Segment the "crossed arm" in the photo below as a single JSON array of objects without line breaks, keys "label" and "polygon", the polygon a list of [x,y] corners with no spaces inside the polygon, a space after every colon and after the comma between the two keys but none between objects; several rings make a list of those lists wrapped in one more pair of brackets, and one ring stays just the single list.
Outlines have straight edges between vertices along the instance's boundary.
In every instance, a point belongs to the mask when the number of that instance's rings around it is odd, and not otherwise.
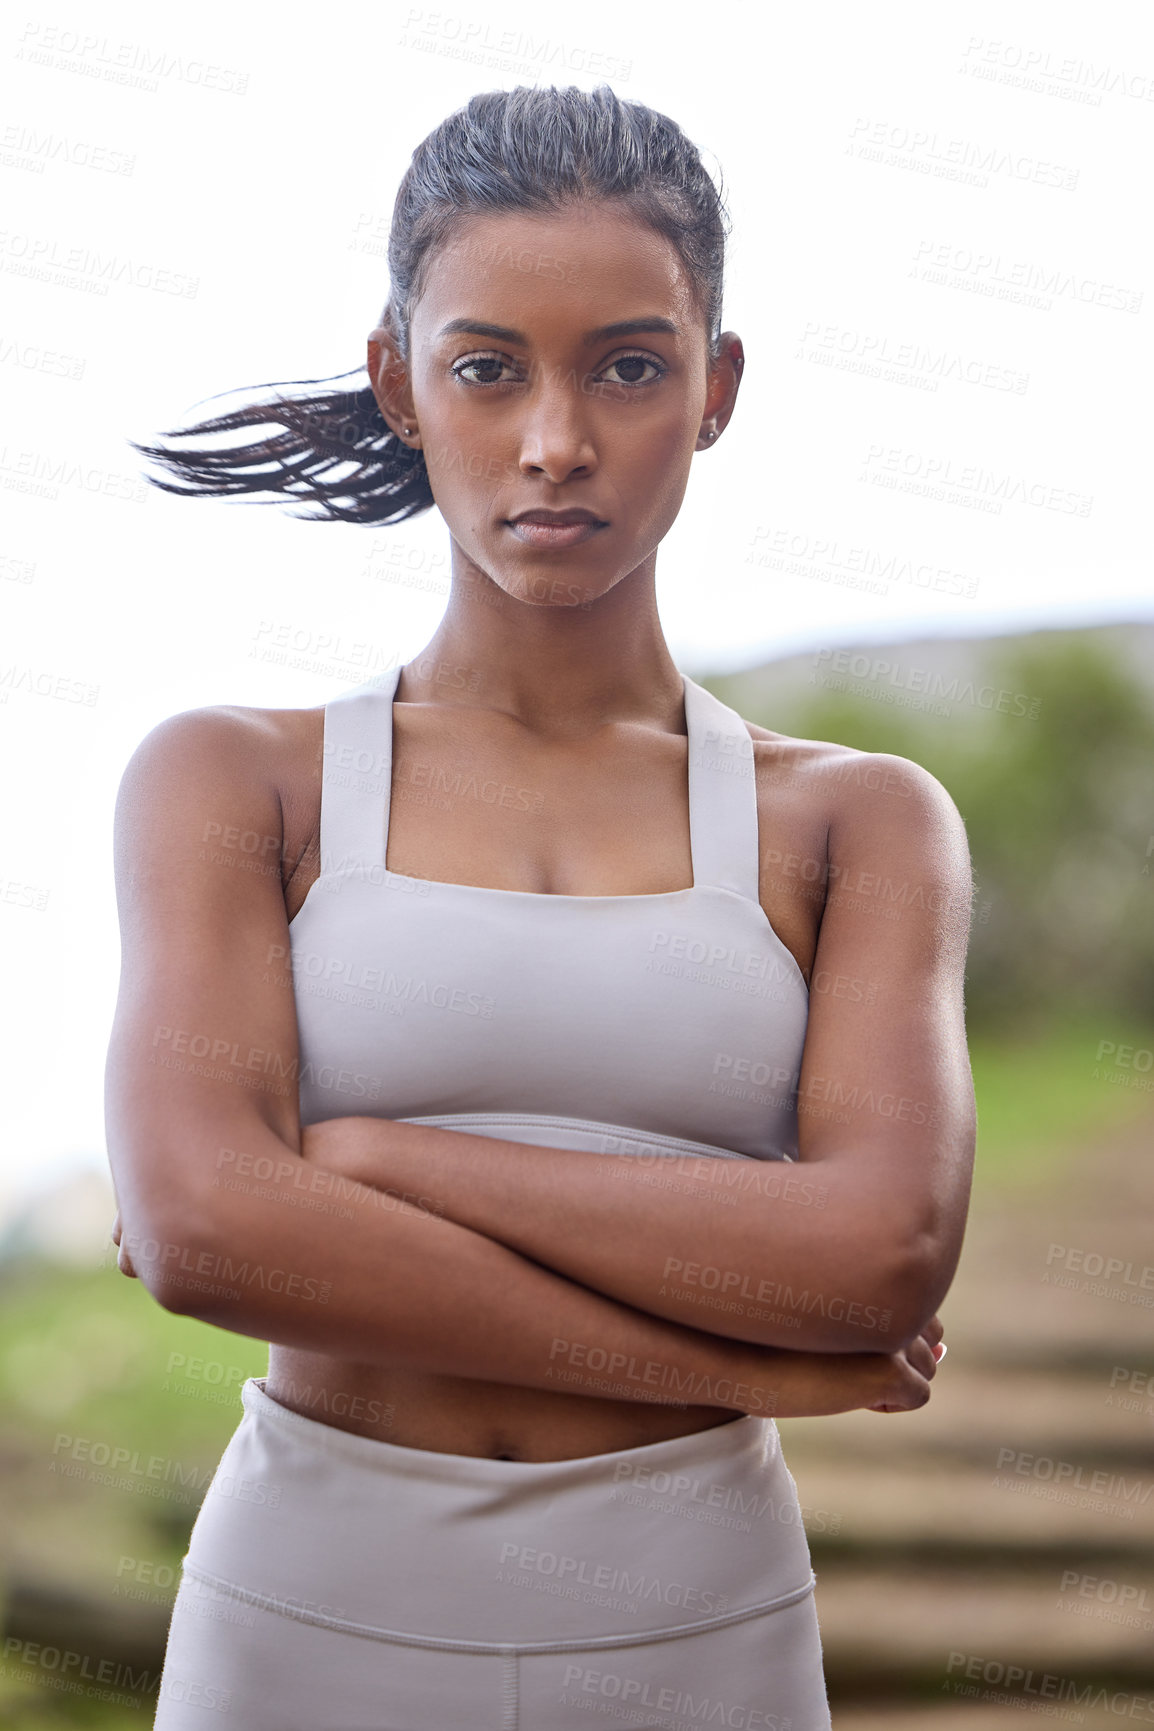
[{"label": "crossed arm", "polygon": [[[277,787],[260,721],[209,711],[174,718],[150,735],[126,774],[116,828],[124,971],[109,1062],[109,1150],[126,1227],[121,1266],[149,1241],[163,1246],[163,1259],[140,1271],[161,1304],[257,1337],[372,1362],[549,1388],[546,1343],[558,1317],[575,1318],[587,1337],[732,1372],[834,1353],[872,1362],[920,1334],[950,1282],[960,1246],[973,1137],[973,1109],[961,1014],[961,970],[969,905],[968,865],[960,819],[933,778],[912,774],[916,797],[898,812],[867,801],[831,839],[834,885],[826,901],[814,977],[868,981],[869,1012],[851,992],[814,992],[800,1085],[801,1165],[756,1169],[777,1183],[720,1206],[717,1172],[678,1164],[677,1189],[652,1187],[632,1163],[375,1119],[344,1118],[300,1129],[293,1094],[245,1092],[225,1078],[159,1069],[156,1029],[180,1027],[298,1058],[291,986],[270,984],[261,960],[287,936],[280,884],[214,852],[207,864],[203,838],[229,827],[284,836]],[[354,1223],[287,1210],[280,1201],[220,1189],[220,1154],[227,1145],[288,1157],[354,1192]],[[232,1258],[339,1277],[341,1303],[326,1307],[251,1288],[239,1297],[192,1297],[206,1285],[176,1271]],[[898,920],[881,920],[841,891],[840,884],[880,856],[918,892],[904,897]],[[365,1198],[392,1189],[425,1195],[437,1210],[365,1208]]]},{"label": "crossed arm", "polygon": [[661,1169],[627,1156],[601,1156],[368,1117],[335,1118],[306,1127],[301,1140],[306,1161],[377,1188],[422,1195],[437,1212],[596,1290],[657,1316],[753,1344],[835,1351],[889,1351],[915,1336],[937,1309],[957,1268],[968,1198],[976,1122],[964,1030],[962,976],[970,907],[970,864],[960,817],[939,784],[913,764],[902,762],[901,778],[849,805],[840,834],[830,834],[830,877],[812,978],[831,987],[813,991],[798,1093],[800,1165],[671,1158]]}]

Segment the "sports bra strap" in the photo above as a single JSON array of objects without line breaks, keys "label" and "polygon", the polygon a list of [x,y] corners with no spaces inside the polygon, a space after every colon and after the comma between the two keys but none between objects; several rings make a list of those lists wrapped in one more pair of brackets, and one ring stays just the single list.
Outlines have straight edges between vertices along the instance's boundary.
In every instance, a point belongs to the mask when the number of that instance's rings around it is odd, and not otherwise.
[{"label": "sports bra strap", "polygon": [[[320,836],[322,874],[356,870],[381,873],[386,855],[391,787],[394,696],[401,672],[400,665],[331,700],[325,707]],[[759,854],[753,743],[738,713],[683,673],[688,749],[688,785],[691,850],[694,887],[714,886],[758,902]]]},{"label": "sports bra strap", "polygon": [[694,886],[710,885],[734,892],[757,903],[759,899],[759,843],[753,741],[740,715],[711,692],[683,674],[689,751],[689,797]]},{"label": "sports bra strap", "polygon": [[384,865],[392,769],[392,702],[402,666],[398,665],[327,702],[324,713],[322,786],[320,824],[320,865],[323,876],[353,870],[381,872]]}]

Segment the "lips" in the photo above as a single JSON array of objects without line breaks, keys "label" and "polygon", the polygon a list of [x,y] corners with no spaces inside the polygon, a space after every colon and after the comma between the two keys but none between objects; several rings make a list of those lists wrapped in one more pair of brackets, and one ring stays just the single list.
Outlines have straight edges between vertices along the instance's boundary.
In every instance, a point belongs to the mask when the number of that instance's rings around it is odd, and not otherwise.
[{"label": "lips", "polygon": [[603,521],[597,518],[593,513],[583,508],[570,508],[563,511],[553,511],[545,509],[535,509],[523,512],[508,521],[516,523],[538,524],[547,527],[559,528],[577,524],[599,524]]},{"label": "lips", "polygon": [[511,534],[523,544],[540,552],[558,552],[578,546],[593,537],[608,525],[586,510],[579,508],[557,513],[536,508],[506,522]]}]

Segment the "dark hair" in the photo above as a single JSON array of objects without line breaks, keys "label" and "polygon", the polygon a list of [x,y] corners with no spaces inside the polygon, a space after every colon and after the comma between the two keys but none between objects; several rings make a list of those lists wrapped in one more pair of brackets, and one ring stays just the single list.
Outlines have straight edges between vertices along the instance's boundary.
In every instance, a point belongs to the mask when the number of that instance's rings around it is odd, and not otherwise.
[{"label": "dark hair", "polygon": [[[671,119],[638,102],[623,102],[606,83],[588,93],[576,87],[520,87],[476,94],[418,145],[398,190],[387,247],[391,291],[380,322],[392,331],[403,359],[409,360],[409,321],[434,256],[460,215],[508,210],[555,211],[583,200],[614,200],[672,244],[691,279],[707,323],[709,361],[718,359],[725,243],[730,224],[721,193],[701,162],[698,150]],[[161,436],[187,438],[275,425],[281,431],[254,444],[180,451],[129,442],[133,448],[191,484],[182,487],[147,475],[153,485],[187,496],[229,496],[262,492],[313,500],[320,512],[294,514],[308,520],[341,520],[362,523],[399,523],[434,504],[423,454],[396,437],[380,412],[370,384],[292,397],[281,395]],[[294,384],[325,384],[324,378]]]}]

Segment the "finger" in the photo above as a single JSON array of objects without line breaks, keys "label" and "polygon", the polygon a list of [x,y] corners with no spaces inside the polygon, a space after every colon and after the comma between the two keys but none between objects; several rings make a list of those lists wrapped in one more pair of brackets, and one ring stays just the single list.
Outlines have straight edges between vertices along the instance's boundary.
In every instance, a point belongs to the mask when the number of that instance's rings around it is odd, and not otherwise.
[{"label": "finger", "polygon": [[909,1411],[916,1410],[928,1403],[932,1392],[929,1382],[921,1377],[911,1379],[905,1391],[905,1399],[904,1410]]},{"label": "finger", "polygon": [[935,1314],[921,1331],[921,1337],[927,1339],[932,1347],[940,1342],[944,1334],[944,1330],[939,1317]]},{"label": "finger", "polygon": [[929,1379],[916,1367],[907,1362],[901,1368],[899,1377],[886,1393],[886,1400],[906,1411],[915,1410],[928,1402],[931,1392]]},{"label": "finger", "polygon": [[933,1377],[936,1367],[935,1350],[924,1337],[919,1337],[906,1348],[906,1360],[918,1374],[927,1380]]}]

